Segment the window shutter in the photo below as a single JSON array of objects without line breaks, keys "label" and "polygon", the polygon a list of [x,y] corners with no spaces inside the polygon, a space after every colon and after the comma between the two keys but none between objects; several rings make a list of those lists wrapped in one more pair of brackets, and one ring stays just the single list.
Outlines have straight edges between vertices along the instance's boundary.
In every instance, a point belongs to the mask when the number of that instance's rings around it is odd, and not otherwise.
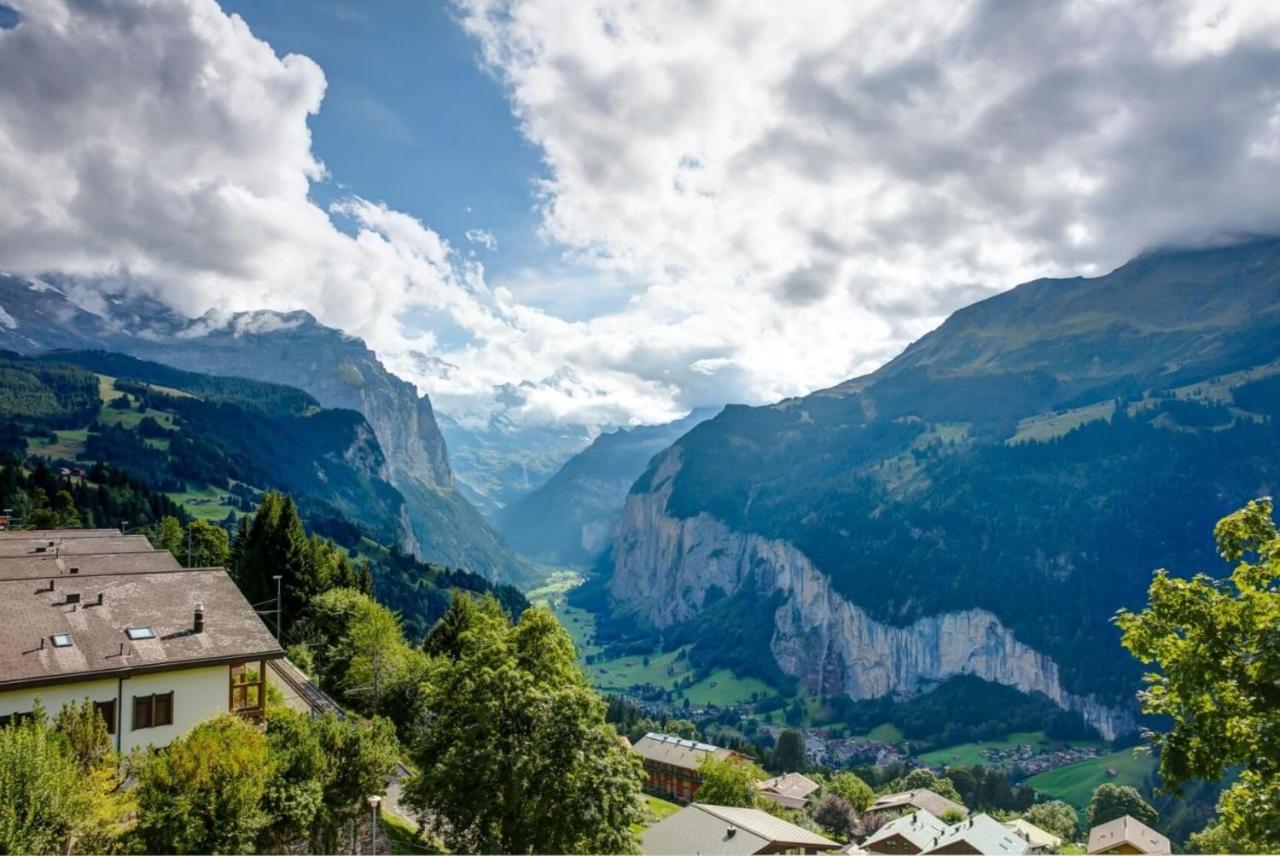
[{"label": "window shutter", "polygon": [[136,730],[153,727],[152,706],[154,696],[147,696],[135,696],[133,700],[133,729]]},{"label": "window shutter", "polygon": [[94,708],[102,717],[106,726],[107,733],[113,736],[116,732],[116,713],[115,715],[116,704],[115,700],[94,702]]},{"label": "window shutter", "polygon": [[153,721],[155,726],[171,725],[173,722],[173,692],[162,694],[158,694],[154,697],[155,701],[154,708]]}]

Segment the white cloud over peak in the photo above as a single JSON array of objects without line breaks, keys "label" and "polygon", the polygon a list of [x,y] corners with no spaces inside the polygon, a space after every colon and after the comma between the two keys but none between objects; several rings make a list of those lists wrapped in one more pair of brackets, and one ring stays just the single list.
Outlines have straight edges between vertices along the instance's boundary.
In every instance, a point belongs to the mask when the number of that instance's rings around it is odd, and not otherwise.
[{"label": "white cloud over peak", "polygon": [[[1280,6],[1259,2],[824,2],[779,4],[589,0],[463,0],[458,16],[506,87],[522,131],[544,154],[549,178],[540,187],[544,236],[576,265],[572,284],[535,271],[491,282],[481,264],[412,216],[353,195],[323,209],[308,194],[326,172],[312,150],[307,118],[324,107],[325,74],[306,56],[281,56],[211,0],[9,0],[23,15],[0,43],[0,267],[34,275],[50,271],[109,279],[151,293],[186,312],[306,308],[325,322],[365,338],[394,369],[419,382],[444,412],[476,417],[496,407],[523,421],[621,422],[670,418],[697,404],[770,400],[830,384],[878,364],[960,305],[1040,274],[1100,272],[1155,244],[1208,240],[1225,232],[1280,232]],[[467,243],[493,251],[492,234],[473,229]]]},{"label": "white cloud over peak", "polygon": [[[742,377],[748,393],[769,398],[833,382],[883,359],[963,303],[1042,274],[1098,274],[1153,246],[1204,241],[1227,233],[1280,231],[1280,17],[1280,5],[1262,2],[928,2],[629,2],[618,0],[461,0],[461,19],[506,85],[525,134],[544,151],[550,177],[542,187],[545,232],[581,259],[647,284],[627,314],[672,325],[677,341],[636,343],[644,354],[694,341],[709,353],[680,366],[711,378]],[[706,392],[685,372],[679,383],[692,396]]]}]

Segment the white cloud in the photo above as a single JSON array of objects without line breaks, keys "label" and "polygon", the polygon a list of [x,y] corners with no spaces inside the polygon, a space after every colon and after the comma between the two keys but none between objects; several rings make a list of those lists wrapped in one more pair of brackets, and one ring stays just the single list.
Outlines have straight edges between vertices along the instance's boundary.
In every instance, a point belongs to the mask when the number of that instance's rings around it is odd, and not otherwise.
[{"label": "white cloud", "polygon": [[[521,127],[544,154],[543,231],[578,267],[557,298],[556,271],[522,271],[507,281],[487,281],[484,267],[413,217],[352,195],[323,210],[307,194],[326,172],[313,153],[306,119],[322,107],[325,74],[305,56],[282,57],[211,0],[17,1],[23,21],[0,38],[0,266],[22,273],[56,271],[128,283],[188,312],[302,308],[369,341],[392,368],[418,380],[442,410],[463,416],[501,406],[519,419],[620,422],[669,418],[696,404],[768,400],[829,384],[875,366],[959,305],[1038,274],[1100,272],[1152,244],[1280,228],[1279,8],[1267,3],[1077,2],[692,3],[597,0],[466,0],[459,15],[507,86]],[[488,233],[473,229],[467,241],[492,250]]]},{"label": "white cloud", "polygon": [[466,231],[465,236],[469,242],[477,244],[490,251],[495,251],[497,248],[497,241],[495,236],[490,232],[482,229],[474,228]]},{"label": "white cloud", "polygon": [[1280,50],[1280,5],[1260,2],[905,2],[691,3],[612,0],[460,0],[463,21],[507,86],[525,134],[544,151],[550,177],[542,188],[545,233],[588,263],[648,284],[621,315],[637,333],[612,330],[633,346],[623,357],[644,374],[662,366],[689,400],[774,397],[837,381],[884,359],[961,304],[1039,275],[1100,273],[1155,245],[1206,240],[1225,233],[1280,231]]}]

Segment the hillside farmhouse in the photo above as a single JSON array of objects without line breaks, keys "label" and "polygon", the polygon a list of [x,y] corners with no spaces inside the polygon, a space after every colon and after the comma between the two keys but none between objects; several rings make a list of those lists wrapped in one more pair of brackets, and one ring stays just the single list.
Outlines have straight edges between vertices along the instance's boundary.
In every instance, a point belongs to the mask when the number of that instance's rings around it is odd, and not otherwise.
[{"label": "hillside farmhouse", "polygon": [[101,714],[118,752],[126,753],[137,747],[166,745],[203,720],[228,711],[257,719],[264,711],[269,664],[284,656],[278,642],[223,568],[182,569],[169,552],[154,550],[145,537],[121,535],[117,530],[10,531],[0,532],[0,724],[29,715],[40,706],[51,717],[65,704],[89,699]]}]

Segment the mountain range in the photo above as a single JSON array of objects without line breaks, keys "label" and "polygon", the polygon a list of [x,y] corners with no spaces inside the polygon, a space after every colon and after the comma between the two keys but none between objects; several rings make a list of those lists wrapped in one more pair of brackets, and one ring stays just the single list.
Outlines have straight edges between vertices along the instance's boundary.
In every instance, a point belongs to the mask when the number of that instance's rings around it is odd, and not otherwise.
[{"label": "mountain range", "polygon": [[918,694],[962,673],[1044,696],[1079,714],[1108,738],[1132,729],[1138,667],[1122,649],[1110,619],[1118,608],[1140,606],[1154,569],[1221,572],[1210,535],[1218,517],[1280,486],[1280,240],[1260,240],[1237,246],[1146,254],[1103,277],[1036,280],[961,310],[879,370],[812,394],[762,407],[729,406],[659,454],[631,489],[603,575],[581,591],[578,602],[599,611],[602,639],[693,642],[692,661],[796,681],[814,695],[858,700]]},{"label": "mountain range", "polygon": [[298,387],[327,409],[352,409],[365,417],[385,457],[388,481],[403,495],[406,517],[398,546],[441,564],[462,567],[500,581],[515,582],[527,579],[531,567],[508,547],[476,509],[456,488],[443,437],[428,397],[387,370],[362,340],[320,324],[308,312],[246,312],[223,317],[186,318],[150,298],[120,295],[84,299],[85,288],[50,277],[35,279],[0,276],[0,347],[26,355],[56,349],[106,349],[202,373],[240,377]]},{"label": "mountain range", "polygon": [[541,485],[515,499],[495,514],[494,522],[512,546],[531,559],[550,564],[590,567],[607,550],[613,539],[629,489],[653,458],[694,426],[716,414],[717,408],[697,408],[685,417],[669,423],[620,429],[597,436],[588,447],[572,457]]}]

